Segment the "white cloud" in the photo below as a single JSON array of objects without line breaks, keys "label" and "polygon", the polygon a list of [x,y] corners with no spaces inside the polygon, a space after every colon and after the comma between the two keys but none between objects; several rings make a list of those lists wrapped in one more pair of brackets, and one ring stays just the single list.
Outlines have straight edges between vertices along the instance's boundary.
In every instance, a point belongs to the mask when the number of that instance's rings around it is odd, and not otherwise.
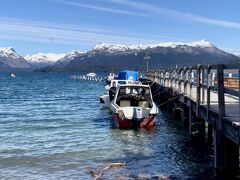
[{"label": "white cloud", "polygon": [[62,3],[63,4],[75,6],[83,8],[91,9],[104,12],[108,12],[118,14],[120,14],[134,16],[148,17],[151,16],[143,13],[133,12],[125,10],[123,10],[112,8],[100,6],[92,5],[84,3],[74,2],[62,0],[52,0],[58,3]]},{"label": "white cloud", "polygon": [[240,22],[236,22],[223,20],[215,19],[207,17],[201,16],[196,15],[188,13],[177,11],[161,7],[162,6],[152,5],[135,1],[123,0],[108,0],[108,1],[119,4],[125,5],[139,10],[139,9],[143,11],[148,12],[149,15],[154,14],[165,16],[178,19],[182,19],[191,21],[199,23],[213,25],[218,26],[231,28],[235,28],[240,29]]},{"label": "white cloud", "polygon": [[8,18],[4,17],[0,17],[0,39],[14,40],[36,42],[59,44],[86,45],[92,45],[103,42],[108,43],[122,43],[126,44],[147,43],[154,43],[158,42],[163,39],[172,40],[179,40],[179,39],[171,37],[142,33],[131,32],[126,29],[117,28],[86,25],[78,26],[70,24],[58,24],[47,22],[32,21],[20,19]]}]

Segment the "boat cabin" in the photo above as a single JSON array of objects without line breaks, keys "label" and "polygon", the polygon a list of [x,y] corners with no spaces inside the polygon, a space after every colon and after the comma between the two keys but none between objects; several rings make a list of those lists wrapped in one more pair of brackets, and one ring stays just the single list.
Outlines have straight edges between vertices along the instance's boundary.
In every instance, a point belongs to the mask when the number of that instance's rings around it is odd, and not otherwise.
[{"label": "boat cabin", "polygon": [[116,99],[115,98],[116,104],[120,107],[125,107],[129,106],[134,107],[141,107],[152,108],[153,104],[152,103],[152,99],[151,92],[149,86],[143,85],[121,85],[123,86],[119,86]]}]

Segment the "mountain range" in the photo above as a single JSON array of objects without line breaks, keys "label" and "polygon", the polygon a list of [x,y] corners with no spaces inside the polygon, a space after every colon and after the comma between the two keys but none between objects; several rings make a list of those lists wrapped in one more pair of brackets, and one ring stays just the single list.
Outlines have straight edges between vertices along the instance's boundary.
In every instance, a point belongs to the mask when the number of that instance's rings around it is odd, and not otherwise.
[{"label": "mountain range", "polygon": [[226,52],[222,50],[205,40],[195,42],[190,43],[170,42],[145,45],[146,44],[132,45],[110,44],[101,43],[96,45],[93,49],[86,52],[76,50],[66,54],[43,53],[39,53],[35,55],[20,56],[13,48],[0,48],[0,70],[25,69],[44,71],[115,71],[123,69],[131,69],[146,70],[146,61],[144,57],[149,57],[149,68],[151,69],[172,67],[185,65],[208,64],[240,62],[240,57]]}]

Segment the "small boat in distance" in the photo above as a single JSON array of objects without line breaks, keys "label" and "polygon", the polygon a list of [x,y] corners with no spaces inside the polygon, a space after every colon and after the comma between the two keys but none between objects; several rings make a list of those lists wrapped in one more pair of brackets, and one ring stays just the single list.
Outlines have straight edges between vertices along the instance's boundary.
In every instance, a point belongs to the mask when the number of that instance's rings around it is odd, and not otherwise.
[{"label": "small boat in distance", "polygon": [[155,120],[156,116],[159,112],[158,108],[153,101],[152,95],[151,93],[151,89],[149,85],[135,84],[127,84],[123,85],[119,85],[116,90],[116,94],[115,92],[114,98],[110,103],[110,110],[112,111],[113,115],[114,122],[116,126],[117,127],[121,129],[142,128],[150,128],[154,126],[155,124]]},{"label": "small boat in distance", "polygon": [[90,77],[96,77],[96,73],[92,72],[90,73],[89,73],[85,76]]},{"label": "small boat in distance", "polygon": [[14,78],[16,78],[16,75],[13,73],[11,73],[11,77]]}]

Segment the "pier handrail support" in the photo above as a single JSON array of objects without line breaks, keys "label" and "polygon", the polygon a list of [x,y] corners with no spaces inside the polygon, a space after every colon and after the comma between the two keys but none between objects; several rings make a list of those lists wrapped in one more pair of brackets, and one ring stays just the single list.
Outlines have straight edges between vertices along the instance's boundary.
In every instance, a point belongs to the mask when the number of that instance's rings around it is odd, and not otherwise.
[{"label": "pier handrail support", "polygon": [[190,96],[188,97],[192,98],[192,89],[193,77],[193,73],[192,75],[193,71],[193,67],[191,66],[190,66],[190,82],[189,80],[190,86]]},{"label": "pier handrail support", "polygon": [[207,68],[207,119],[209,122],[209,113],[211,102],[211,95],[210,97],[211,91],[211,83],[212,85],[211,80],[212,80],[211,77],[211,72],[210,74],[211,70],[211,65],[208,65]]},{"label": "pier handrail support", "polygon": [[184,95],[187,95],[187,79],[188,81],[187,72],[187,68],[188,67],[184,66],[184,71],[183,69],[184,77]]},{"label": "pier handrail support", "polygon": [[[181,93],[182,93],[185,91],[182,92],[182,90],[181,85],[183,81],[184,83],[184,72],[182,68],[179,68],[179,79],[178,88]],[[183,77],[182,75],[183,73]]]},{"label": "pier handrail support", "polygon": [[197,68],[197,84],[196,99],[196,115],[199,116],[200,101],[201,96],[200,91],[201,93],[201,70],[202,66],[200,65],[198,65]]},{"label": "pier handrail support", "polygon": [[205,69],[203,66],[202,71],[202,73],[201,76],[202,74],[201,78],[202,82],[201,82],[202,96],[201,101],[202,99],[202,104],[204,104],[205,100],[205,91],[204,87],[205,83]]},{"label": "pier handrail support", "polygon": [[223,121],[222,117],[225,116],[225,100],[224,93],[225,95],[224,90],[224,79],[223,64],[219,64],[218,66],[217,64],[217,82],[218,96],[218,100],[219,116],[219,122],[217,124],[218,126],[216,127],[220,130],[222,130],[222,121]]}]

